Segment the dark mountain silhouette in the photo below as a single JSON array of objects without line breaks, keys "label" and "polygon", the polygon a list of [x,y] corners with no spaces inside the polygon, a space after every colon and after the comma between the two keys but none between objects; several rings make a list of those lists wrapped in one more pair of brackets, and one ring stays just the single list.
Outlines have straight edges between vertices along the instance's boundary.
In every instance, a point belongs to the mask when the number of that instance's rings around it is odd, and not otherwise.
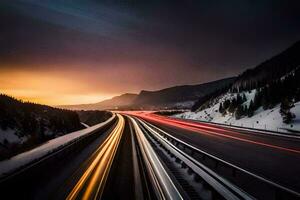
[{"label": "dark mountain silhouette", "polygon": [[88,104],[70,105],[62,106],[58,106],[58,107],[67,109],[78,110],[99,110],[116,109],[130,105],[131,105],[135,98],[136,98],[137,94],[136,94],[127,93],[122,95],[114,97],[110,99],[102,101],[98,103]]},{"label": "dark mountain silhouette", "polygon": [[299,66],[300,66],[300,40],[281,53],[262,63],[252,69],[247,70],[239,76],[233,85],[233,89],[244,90],[254,89],[260,87],[264,86],[272,81],[280,78]]},{"label": "dark mountain silhouette", "polygon": [[190,108],[198,99],[214,92],[219,89],[227,86],[233,83],[236,78],[228,78],[219,80],[207,83],[195,85],[189,85],[177,86],[156,91],[141,91],[139,95],[135,99],[133,103],[137,106],[152,108],[165,108],[163,107],[172,108],[179,108],[177,107],[186,108]]},{"label": "dark mountain silhouette", "polygon": [[212,93],[219,89],[227,86],[233,83],[234,78],[227,78],[225,79],[219,80],[207,83],[195,85],[188,85],[171,87],[156,91],[142,91],[138,94],[131,94],[127,93],[98,103],[90,104],[73,105],[63,106],[59,106],[60,108],[64,108],[76,110],[94,110],[117,109],[150,109],[173,108],[191,108],[195,101],[204,96]]}]

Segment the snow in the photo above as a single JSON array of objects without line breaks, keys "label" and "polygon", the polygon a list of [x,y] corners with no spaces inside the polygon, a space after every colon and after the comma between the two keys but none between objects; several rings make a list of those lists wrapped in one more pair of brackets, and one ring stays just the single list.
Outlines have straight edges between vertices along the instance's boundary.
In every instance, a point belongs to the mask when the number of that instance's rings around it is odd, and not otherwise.
[{"label": "snow", "polygon": [[82,125],[86,128],[91,127],[85,123],[81,122]]},{"label": "snow", "polygon": [[60,137],[50,140],[42,145],[35,148],[26,152],[19,154],[11,158],[6,160],[0,161],[0,176],[3,176],[16,170],[21,167],[30,163],[46,155],[67,144],[75,140],[100,128],[111,121],[115,116],[114,114],[111,118],[106,121],[90,127],[64,135]]},{"label": "snow", "polygon": [[12,129],[2,130],[0,127],[0,143],[3,144],[5,140],[9,143],[17,143],[21,144],[24,143],[27,139],[27,137],[20,137],[16,134],[16,130]]},{"label": "snow", "polygon": [[185,108],[191,108],[195,102],[196,101],[186,101],[182,102],[178,102],[174,104],[174,107]]},{"label": "snow", "polygon": [[[292,123],[288,124],[283,123],[282,118],[280,114],[280,104],[276,105],[274,108],[265,110],[261,107],[255,111],[253,116],[249,118],[250,117],[244,117],[237,120],[233,115],[229,113],[223,116],[219,111],[218,112],[220,103],[225,101],[227,99],[231,99],[237,96],[235,94],[231,93],[227,93],[218,99],[217,98],[215,103],[210,107],[198,112],[191,112],[191,111],[179,114],[174,115],[173,117],[185,119],[199,120],[202,121],[231,125],[242,127],[273,131],[281,132],[285,133],[290,131],[287,130],[300,131],[300,102],[295,103],[295,107],[291,108],[291,112],[295,114],[296,116]],[[248,100],[242,104],[249,106],[250,101],[253,100],[256,92],[256,90],[252,90],[251,92],[243,92]]]}]

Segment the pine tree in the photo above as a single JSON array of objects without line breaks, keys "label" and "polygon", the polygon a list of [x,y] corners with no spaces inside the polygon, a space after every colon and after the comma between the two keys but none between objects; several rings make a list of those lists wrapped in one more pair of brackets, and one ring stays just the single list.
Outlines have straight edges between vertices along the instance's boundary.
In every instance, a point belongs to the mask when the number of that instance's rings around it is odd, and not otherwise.
[{"label": "pine tree", "polygon": [[223,114],[224,112],[223,103],[221,102],[219,106],[219,112]]},{"label": "pine tree", "polygon": [[230,99],[229,101],[228,99],[224,101],[223,106],[224,111],[227,110],[230,105]]},{"label": "pine tree", "polygon": [[240,119],[243,115],[243,106],[242,105],[238,105],[238,106],[235,112],[235,117],[236,119]]},{"label": "pine tree", "polygon": [[255,108],[254,110],[254,104],[252,100],[251,99],[249,106],[247,110],[247,115],[248,117],[252,117],[254,113]]},{"label": "pine tree", "polygon": [[295,118],[295,114],[290,111],[291,108],[294,107],[294,103],[290,99],[286,98],[285,97],[281,103],[280,108],[280,113],[283,119],[283,122],[287,124],[288,124],[293,120],[291,119]]},{"label": "pine tree", "polygon": [[228,108],[228,112],[233,113],[234,113],[237,103],[236,105],[236,99],[233,99],[232,102],[231,100]]},{"label": "pine tree", "polygon": [[254,110],[258,109],[261,105],[262,99],[262,90],[260,89],[259,88],[256,92],[253,103]]},{"label": "pine tree", "polygon": [[242,98],[243,102],[246,102],[247,100],[245,93],[243,93],[243,97]]},{"label": "pine tree", "polygon": [[239,105],[243,103],[243,99],[239,93],[236,98],[236,104]]}]

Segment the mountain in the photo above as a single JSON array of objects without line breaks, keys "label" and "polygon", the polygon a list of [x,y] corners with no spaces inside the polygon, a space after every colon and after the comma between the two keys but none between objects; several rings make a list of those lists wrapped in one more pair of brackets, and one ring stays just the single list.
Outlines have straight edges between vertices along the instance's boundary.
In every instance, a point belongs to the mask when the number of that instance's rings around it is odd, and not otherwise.
[{"label": "mountain", "polygon": [[212,93],[221,88],[228,87],[228,85],[232,84],[235,78],[228,78],[219,80],[207,83],[195,85],[189,85],[177,86],[155,91],[147,91],[143,90],[138,94],[131,94],[127,93],[98,103],[90,104],[71,105],[65,106],[58,106],[61,108],[76,110],[94,110],[117,109],[150,109],[173,108],[190,108],[195,102],[199,98]]},{"label": "mountain", "polygon": [[244,126],[267,129],[275,131],[282,130],[296,131],[300,132],[300,42],[297,42],[288,49],[266,61],[251,69],[247,70],[238,77],[229,89],[221,91],[215,95],[208,95],[199,99],[192,111],[176,115],[176,117],[231,124],[232,125]]},{"label": "mountain", "polygon": [[189,108],[200,98],[207,95],[212,93],[221,88],[226,87],[231,84],[232,84],[235,78],[227,78],[225,79],[219,80],[207,83],[195,85],[189,85],[177,86],[164,89],[156,91],[141,91],[139,95],[134,99],[133,104],[136,106],[147,108]]},{"label": "mountain", "polygon": [[57,106],[60,108],[75,110],[100,110],[113,109],[117,109],[121,107],[125,107],[132,104],[137,95],[137,94],[126,93],[119,96],[114,97],[110,99],[102,101],[97,103],[89,104],[70,105],[62,106]]},{"label": "mountain", "polygon": [[264,86],[270,82],[279,78],[290,72],[297,67],[300,66],[300,40],[281,53],[269,59],[255,67],[247,70],[238,77],[233,85],[234,89],[246,90],[253,89]]}]

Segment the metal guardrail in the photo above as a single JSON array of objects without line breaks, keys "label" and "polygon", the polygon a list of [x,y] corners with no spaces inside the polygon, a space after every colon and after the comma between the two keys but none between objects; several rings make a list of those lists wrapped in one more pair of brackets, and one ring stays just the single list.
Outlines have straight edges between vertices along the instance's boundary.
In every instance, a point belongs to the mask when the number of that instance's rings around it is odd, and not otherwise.
[{"label": "metal guardrail", "polygon": [[104,130],[110,127],[117,119],[116,115],[114,113],[113,116],[104,123],[103,122],[103,126],[97,128],[97,129],[93,130],[89,133],[81,136],[55,149],[54,149],[47,154],[28,163],[19,167],[7,174],[3,175],[0,179],[0,187],[6,182],[23,173],[39,168],[39,166],[44,164],[46,163],[50,163],[51,161],[63,156],[71,152],[76,151],[82,147],[86,145],[96,138],[99,135],[97,133],[102,130]]},{"label": "metal guardrail", "polygon": [[181,145],[185,150],[188,149],[190,153],[191,157],[192,156],[196,153],[209,158],[215,161],[217,166],[218,165],[222,164],[232,169],[232,173],[235,174],[238,172],[245,174],[270,186],[272,186],[270,188],[274,193],[275,199],[300,199],[300,193],[267,179],[255,174],[237,166],[217,157],[197,148],[171,135],[162,130],[155,126],[150,123],[140,119],[138,120],[146,124],[154,129],[159,132],[160,135],[171,143],[177,146]]},{"label": "metal guardrail", "polygon": [[140,147],[142,157],[144,159],[149,176],[155,191],[158,199],[183,199],[183,198],[166,171],[151,145],[147,140],[145,136],[136,121],[131,117],[128,117],[131,121],[136,132],[137,140]]},{"label": "metal guardrail", "polygon": [[245,199],[249,200],[254,198],[245,192],[225,179],[218,175],[207,167],[200,163],[192,157],[186,153],[181,150],[169,141],[156,131],[149,126],[143,121],[139,121],[151,134],[158,141],[169,151],[178,159],[191,169],[195,173],[202,178],[202,180],[206,182],[213,190],[221,196],[226,199]]}]

